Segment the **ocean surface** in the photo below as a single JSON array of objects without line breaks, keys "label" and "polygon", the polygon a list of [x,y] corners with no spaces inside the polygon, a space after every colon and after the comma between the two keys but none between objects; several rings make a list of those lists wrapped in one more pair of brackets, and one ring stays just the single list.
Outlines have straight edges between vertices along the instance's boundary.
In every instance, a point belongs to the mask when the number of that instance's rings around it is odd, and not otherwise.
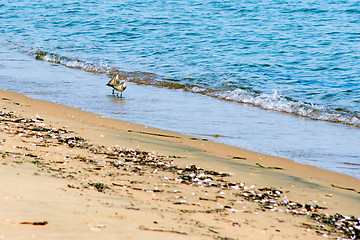
[{"label": "ocean surface", "polygon": [[[0,88],[19,92],[35,98],[56,102],[111,117],[197,136],[263,153],[290,158],[296,161],[343,173],[360,178],[360,2],[351,0],[335,1],[279,1],[275,0],[257,1],[209,1],[160,1],[156,0],[126,1],[28,0],[16,0],[0,4]],[[111,90],[105,85],[117,68],[129,82],[124,99],[117,99],[111,96]]]}]

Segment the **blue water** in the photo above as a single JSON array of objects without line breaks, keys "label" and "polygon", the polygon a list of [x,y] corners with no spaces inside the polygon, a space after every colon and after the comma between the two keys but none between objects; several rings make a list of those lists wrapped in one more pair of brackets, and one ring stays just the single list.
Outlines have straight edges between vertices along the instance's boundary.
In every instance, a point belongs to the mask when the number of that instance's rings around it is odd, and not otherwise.
[{"label": "blue water", "polygon": [[[18,1],[0,3],[0,39],[2,54],[0,69],[0,88],[21,92],[45,100],[49,100],[99,113],[109,117],[117,118],[190,134],[208,135],[217,134],[224,136],[214,140],[274,155],[288,157],[298,161],[360,177],[360,1],[298,1],[286,2],[273,0],[263,1],[132,1],[99,1],[81,2],[73,0],[63,1]],[[112,101],[104,84],[117,68],[130,83],[125,102]],[[21,73],[13,64],[18,64],[28,70],[38,69],[35,75]],[[48,83],[53,71],[61,72],[52,79],[58,88],[52,88]],[[109,110],[102,107],[104,101],[109,105]],[[139,90],[146,99],[138,97]],[[60,71],[56,64],[67,70]]]}]

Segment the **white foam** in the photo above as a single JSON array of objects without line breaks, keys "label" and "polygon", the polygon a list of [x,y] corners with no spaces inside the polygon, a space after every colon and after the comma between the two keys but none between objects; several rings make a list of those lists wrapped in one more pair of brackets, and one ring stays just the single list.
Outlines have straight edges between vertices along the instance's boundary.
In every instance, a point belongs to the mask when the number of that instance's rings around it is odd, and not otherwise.
[{"label": "white foam", "polygon": [[335,110],[311,103],[306,103],[299,101],[292,101],[287,99],[283,97],[276,91],[272,93],[268,93],[254,94],[242,89],[234,89],[236,90],[221,92],[213,95],[218,98],[252,105],[263,109],[287,113],[309,118],[315,120],[320,120],[333,122],[337,122],[356,126],[360,126],[360,117],[346,112],[336,112]]},{"label": "white foam", "polygon": [[191,88],[190,91],[190,92],[197,93],[201,93],[206,91],[206,89],[195,86]]},{"label": "white foam", "polygon": [[108,73],[112,71],[113,69],[107,64],[102,61],[97,65],[89,62],[60,56],[60,55],[49,53],[41,53],[41,55],[37,53],[36,53],[39,58],[44,61],[60,64],[67,67],[81,69],[88,72],[104,73]]}]

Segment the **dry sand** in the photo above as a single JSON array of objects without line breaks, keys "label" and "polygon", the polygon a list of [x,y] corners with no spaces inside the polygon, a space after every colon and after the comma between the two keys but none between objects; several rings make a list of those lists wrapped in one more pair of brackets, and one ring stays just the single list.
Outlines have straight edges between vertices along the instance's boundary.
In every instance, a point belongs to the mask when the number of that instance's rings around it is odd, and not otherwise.
[{"label": "dry sand", "polygon": [[[296,163],[287,159],[277,158],[209,141],[127,122],[104,118],[98,115],[56,104],[28,98],[20,94],[0,90],[0,182],[0,240],[11,239],[313,239],[358,237],[360,209],[360,180],[351,177]],[[341,230],[340,224],[347,225],[347,231]]]}]

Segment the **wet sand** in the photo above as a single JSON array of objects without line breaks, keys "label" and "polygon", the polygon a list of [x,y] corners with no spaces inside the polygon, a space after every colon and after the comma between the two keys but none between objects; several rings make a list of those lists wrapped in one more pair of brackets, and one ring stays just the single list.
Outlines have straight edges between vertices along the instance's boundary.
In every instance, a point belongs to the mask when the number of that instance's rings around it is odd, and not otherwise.
[{"label": "wet sand", "polygon": [[360,180],[344,175],[296,163],[290,160],[268,156],[215,142],[118,120],[104,118],[98,115],[53,103],[32,99],[16,93],[0,90],[0,152],[2,156],[0,163],[0,180],[2,184],[0,191],[0,239],[178,239],[316,239],[358,236],[360,209]]}]

